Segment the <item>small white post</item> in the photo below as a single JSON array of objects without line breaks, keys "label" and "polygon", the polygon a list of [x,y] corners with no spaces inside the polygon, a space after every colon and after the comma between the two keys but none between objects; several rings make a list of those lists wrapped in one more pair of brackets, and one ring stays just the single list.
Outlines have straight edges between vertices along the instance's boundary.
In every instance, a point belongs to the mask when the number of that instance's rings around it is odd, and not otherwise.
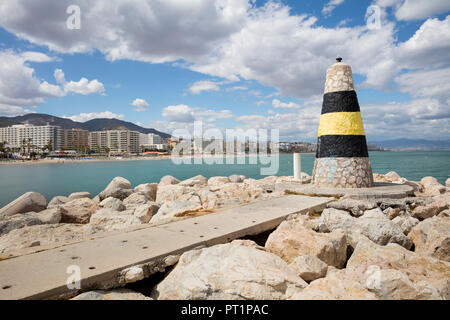
[{"label": "small white post", "polygon": [[294,178],[296,180],[301,180],[301,160],[300,153],[295,153],[293,154]]}]

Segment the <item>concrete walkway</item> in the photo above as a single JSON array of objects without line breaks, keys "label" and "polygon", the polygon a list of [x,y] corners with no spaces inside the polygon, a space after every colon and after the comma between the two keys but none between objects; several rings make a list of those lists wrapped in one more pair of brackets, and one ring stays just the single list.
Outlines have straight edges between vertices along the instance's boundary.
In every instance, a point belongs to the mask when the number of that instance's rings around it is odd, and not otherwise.
[{"label": "concrete walkway", "polygon": [[165,258],[175,256],[194,248],[228,242],[249,235],[254,235],[276,228],[289,214],[304,213],[310,210],[320,210],[333,199],[327,198],[292,195],[257,202],[212,214],[193,218],[158,226],[148,227],[140,230],[124,232],[105,237],[67,245],[66,246],[0,261],[0,299],[48,299],[76,295],[77,289],[69,290],[66,284],[72,273],[67,273],[69,266],[79,266],[81,273],[81,290],[116,286],[121,283],[120,276],[123,269],[136,265],[147,265],[147,270],[153,266],[154,273],[164,267]]}]

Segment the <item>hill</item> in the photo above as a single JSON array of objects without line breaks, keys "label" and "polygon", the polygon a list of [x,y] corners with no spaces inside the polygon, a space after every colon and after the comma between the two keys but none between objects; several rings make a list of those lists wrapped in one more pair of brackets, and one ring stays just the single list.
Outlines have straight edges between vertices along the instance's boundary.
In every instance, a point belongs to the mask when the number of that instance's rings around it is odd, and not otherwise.
[{"label": "hill", "polygon": [[110,119],[102,118],[90,120],[86,122],[78,122],[68,119],[45,114],[40,114],[37,113],[33,114],[27,114],[22,116],[12,117],[0,117],[0,127],[4,127],[16,124],[24,124],[26,123],[39,126],[47,124],[59,126],[64,129],[70,129],[77,128],[91,131],[95,131],[125,129],[136,131],[143,133],[153,133],[159,135],[163,138],[168,138],[172,136],[170,135],[151,128],[144,128],[129,122],[124,121],[117,119]]}]

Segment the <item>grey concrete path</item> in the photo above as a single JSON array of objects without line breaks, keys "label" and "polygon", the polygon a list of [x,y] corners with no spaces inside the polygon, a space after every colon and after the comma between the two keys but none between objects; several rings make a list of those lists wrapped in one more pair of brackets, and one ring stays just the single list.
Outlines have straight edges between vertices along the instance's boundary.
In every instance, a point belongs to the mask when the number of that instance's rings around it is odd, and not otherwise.
[{"label": "grey concrete path", "polygon": [[327,198],[292,195],[253,203],[211,214],[162,225],[145,228],[72,244],[57,248],[0,261],[0,299],[49,299],[77,294],[77,289],[69,290],[66,284],[69,276],[67,267],[74,265],[79,266],[81,273],[81,290],[115,286],[119,283],[122,269],[137,265],[153,266],[156,271],[165,258],[178,255],[194,248],[222,243],[246,236],[258,234],[275,228],[291,214],[307,212],[309,210],[321,210],[333,199]]}]

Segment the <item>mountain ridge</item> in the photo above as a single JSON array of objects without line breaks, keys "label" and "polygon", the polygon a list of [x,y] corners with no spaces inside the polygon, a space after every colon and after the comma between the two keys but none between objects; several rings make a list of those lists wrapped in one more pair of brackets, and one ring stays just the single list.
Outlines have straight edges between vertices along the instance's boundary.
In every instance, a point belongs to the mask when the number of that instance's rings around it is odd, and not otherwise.
[{"label": "mountain ridge", "polygon": [[59,126],[63,129],[73,129],[75,128],[87,130],[91,132],[96,131],[126,129],[143,133],[153,133],[161,136],[161,137],[166,139],[171,137],[171,135],[152,128],[144,128],[133,123],[117,119],[100,118],[94,119],[84,122],[79,122],[71,120],[72,119],[63,118],[46,114],[35,113],[32,113],[21,116],[11,117],[0,117],[0,127],[4,127],[19,124],[24,124],[26,123],[39,126],[49,124]]}]

